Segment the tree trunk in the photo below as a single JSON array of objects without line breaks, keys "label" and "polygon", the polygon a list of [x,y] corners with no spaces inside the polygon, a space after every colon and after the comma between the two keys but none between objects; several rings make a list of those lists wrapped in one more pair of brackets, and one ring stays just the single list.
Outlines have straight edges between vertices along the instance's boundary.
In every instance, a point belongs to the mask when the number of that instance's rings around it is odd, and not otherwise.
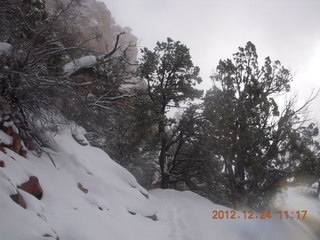
[{"label": "tree trunk", "polygon": [[244,162],[245,162],[244,158],[242,156],[238,156],[236,160],[235,167],[235,177],[237,185],[243,185],[240,183],[243,183],[245,179],[245,166]]},{"label": "tree trunk", "polygon": [[231,192],[231,200],[234,207],[236,206],[237,197],[236,196],[236,185],[234,172],[232,166],[229,161],[231,160],[227,160],[225,161],[225,165],[227,172],[229,181]]},{"label": "tree trunk", "polygon": [[169,187],[169,175],[167,173],[163,173],[165,174],[162,174],[160,186],[162,189],[168,189]]},{"label": "tree trunk", "polygon": [[[160,149],[159,162],[161,174],[161,178],[160,187],[163,189],[167,189],[169,186],[169,181],[168,168],[166,160],[166,154],[168,149],[167,144],[167,140],[165,132],[165,125],[162,119],[159,122],[159,128],[158,130],[160,138],[161,144]],[[163,107],[160,115],[164,117],[165,111],[165,107]]]},{"label": "tree trunk", "polygon": [[235,207],[236,209],[240,209],[243,207],[245,195],[244,181],[245,179],[245,173],[244,158],[240,156],[236,159],[235,168],[235,199],[236,197]]},{"label": "tree trunk", "polygon": [[239,139],[237,139],[236,145],[236,149],[235,170],[236,191],[237,203],[238,201],[237,208],[242,207],[244,202],[246,193],[244,185],[245,181],[245,162],[247,155],[246,131],[247,127],[246,124],[247,120],[245,115],[243,115],[239,123],[238,128],[238,135]]},{"label": "tree trunk", "polygon": [[169,187],[169,176],[167,172],[168,171],[167,167],[166,156],[166,142],[163,138],[161,145],[160,153],[159,158],[159,162],[161,174],[161,180],[160,187],[163,189],[165,189]]}]

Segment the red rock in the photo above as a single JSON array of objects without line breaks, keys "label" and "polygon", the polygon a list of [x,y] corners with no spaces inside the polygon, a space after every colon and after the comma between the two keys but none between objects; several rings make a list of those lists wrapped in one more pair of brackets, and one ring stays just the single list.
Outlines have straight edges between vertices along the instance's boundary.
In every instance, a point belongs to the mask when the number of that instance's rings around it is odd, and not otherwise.
[{"label": "red rock", "polygon": [[27,144],[26,144],[28,149],[32,151],[33,151],[37,150],[36,144],[35,144],[33,139],[30,138],[27,142]]},{"label": "red rock", "polygon": [[79,144],[83,146],[87,146],[88,144],[89,143],[85,143],[83,139],[79,139],[77,140],[76,140]]},{"label": "red rock", "polygon": [[51,129],[52,132],[54,132],[58,133],[59,131],[59,125],[54,125]]},{"label": "red rock", "polygon": [[21,148],[19,152],[19,156],[20,154],[21,156],[26,158],[27,156],[27,151],[22,148]]},{"label": "red rock", "polygon": [[20,128],[21,127],[21,123],[20,122],[16,122],[14,123],[17,128]]},{"label": "red rock", "polygon": [[81,183],[78,183],[78,187],[82,192],[87,193],[88,193],[88,189],[83,187]]},{"label": "red rock", "polygon": [[0,146],[0,151],[4,153],[6,153],[5,149],[4,148]]},{"label": "red rock", "polygon": [[2,127],[4,132],[10,136],[14,135],[13,134],[13,129],[10,125],[9,127]]},{"label": "red rock", "polygon": [[83,139],[78,138],[76,135],[72,134],[72,136],[77,143],[83,146],[87,146],[89,144],[85,143],[85,140]]},{"label": "red rock", "polygon": [[20,186],[18,186],[18,188],[25,191],[34,196],[40,200],[42,198],[43,192],[42,188],[37,177],[33,176],[31,176],[28,181],[24,183]]},{"label": "red rock", "polygon": [[20,150],[22,149],[21,140],[21,138],[19,134],[13,133],[13,151],[19,154],[20,154]]},{"label": "red rock", "polygon": [[0,166],[1,168],[5,167],[5,165],[4,161],[0,160]]},{"label": "red rock", "polygon": [[22,207],[26,209],[26,207],[27,207],[24,199],[20,193],[18,191],[17,194],[11,195],[10,196],[12,200]]}]

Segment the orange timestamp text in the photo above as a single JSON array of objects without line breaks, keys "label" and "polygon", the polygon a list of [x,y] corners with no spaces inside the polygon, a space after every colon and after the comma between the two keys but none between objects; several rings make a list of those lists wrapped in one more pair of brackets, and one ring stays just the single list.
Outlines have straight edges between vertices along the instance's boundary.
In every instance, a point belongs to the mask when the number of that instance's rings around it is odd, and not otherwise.
[{"label": "orange timestamp text", "polygon": [[307,210],[297,210],[293,211],[287,210],[281,210],[277,212],[267,211],[263,210],[259,212],[255,212],[251,210],[247,211],[224,210],[223,210],[216,210],[212,211],[212,219],[270,219],[274,217],[276,217],[282,219],[305,219],[307,215]]}]

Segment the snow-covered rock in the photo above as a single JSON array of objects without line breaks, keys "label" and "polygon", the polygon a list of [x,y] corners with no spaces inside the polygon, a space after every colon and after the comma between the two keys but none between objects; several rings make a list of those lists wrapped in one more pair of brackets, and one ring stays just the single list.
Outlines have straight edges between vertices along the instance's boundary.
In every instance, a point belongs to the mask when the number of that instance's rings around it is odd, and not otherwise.
[{"label": "snow-covered rock", "polygon": [[11,53],[12,49],[13,48],[11,44],[3,42],[0,42],[0,55],[9,55]]},{"label": "snow-covered rock", "polygon": [[13,143],[13,139],[12,136],[11,136],[7,134],[1,130],[0,131],[0,144],[11,145]]},{"label": "snow-covered rock", "polygon": [[83,67],[93,66],[97,61],[96,57],[92,55],[87,55],[89,56],[85,56],[78,59],[76,59],[68,63],[64,66],[64,73],[68,75],[72,74],[73,73]]}]

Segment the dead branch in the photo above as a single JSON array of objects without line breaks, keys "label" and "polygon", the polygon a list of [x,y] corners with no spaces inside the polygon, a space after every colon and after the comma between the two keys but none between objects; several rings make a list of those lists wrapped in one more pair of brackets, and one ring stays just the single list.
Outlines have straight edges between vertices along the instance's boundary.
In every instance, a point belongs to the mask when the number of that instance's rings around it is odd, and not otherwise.
[{"label": "dead branch", "polygon": [[117,33],[116,42],[113,49],[108,53],[106,53],[103,57],[103,59],[105,59],[113,55],[120,47],[119,45],[118,47],[119,40],[121,35],[125,34],[125,32],[122,32],[118,34]]}]

